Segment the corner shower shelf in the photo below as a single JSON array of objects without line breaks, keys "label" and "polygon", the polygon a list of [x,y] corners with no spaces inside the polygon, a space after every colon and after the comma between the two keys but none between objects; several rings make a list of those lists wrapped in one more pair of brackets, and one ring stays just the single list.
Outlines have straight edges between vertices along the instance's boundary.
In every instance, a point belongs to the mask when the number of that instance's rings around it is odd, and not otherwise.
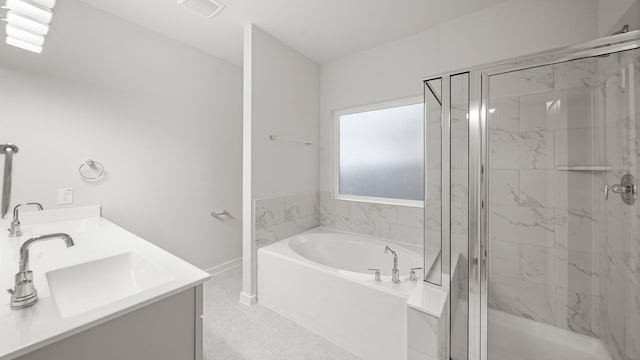
[{"label": "corner shower shelf", "polygon": [[612,170],[612,166],[606,165],[572,165],[570,166],[558,166],[557,165],[556,170],[561,171],[610,171]]}]

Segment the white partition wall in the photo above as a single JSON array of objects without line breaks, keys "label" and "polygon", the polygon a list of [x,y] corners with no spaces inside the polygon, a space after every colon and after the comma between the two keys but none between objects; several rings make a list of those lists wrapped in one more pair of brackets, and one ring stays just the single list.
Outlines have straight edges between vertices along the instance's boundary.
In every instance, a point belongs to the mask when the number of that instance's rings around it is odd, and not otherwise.
[{"label": "white partition wall", "polygon": [[[318,191],[319,133],[318,117],[319,113],[320,85],[319,65],[286,45],[265,31],[249,23],[245,28],[244,77],[243,154],[243,290],[241,298],[244,303],[256,302],[256,282],[255,277],[256,247],[279,240],[317,225],[314,214],[314,200]],[[307,140],[310,145],[288,140]],[[311,207],[311,211],[297,210]]]}]

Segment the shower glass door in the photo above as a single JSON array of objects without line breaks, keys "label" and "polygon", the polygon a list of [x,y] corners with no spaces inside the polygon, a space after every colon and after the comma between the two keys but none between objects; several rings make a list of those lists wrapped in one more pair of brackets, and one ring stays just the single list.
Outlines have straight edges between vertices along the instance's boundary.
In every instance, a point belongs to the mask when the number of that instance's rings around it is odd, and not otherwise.
[{"label": "shower glass door", "polygon": [[485,174],[483,211],[486,260],[485,307],[482,314],[487,346],[483,355],[469,357],[496,360],[607,360],[640,359],[640,201],[636,201],[636,187],[640,174],[640,50],[635,49],[528,68],[523,70],[488,73],[482,78],[485,142],[483,160]]}]

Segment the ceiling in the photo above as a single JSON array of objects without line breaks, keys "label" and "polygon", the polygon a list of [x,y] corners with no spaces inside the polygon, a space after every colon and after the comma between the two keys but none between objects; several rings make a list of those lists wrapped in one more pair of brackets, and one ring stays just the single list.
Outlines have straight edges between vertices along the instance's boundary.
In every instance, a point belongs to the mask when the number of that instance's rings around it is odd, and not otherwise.
[{"label": "ceiling", "polygon": [[211,19],[202,18],[177,4],[177,0],[81,0],[83,2],[237,65],[242,65],[243,25],[251,22],[316,62],[323,63],[422,31],[444,21],[500,3],[505,0],[222,0],[227,6],[220,14]]}]

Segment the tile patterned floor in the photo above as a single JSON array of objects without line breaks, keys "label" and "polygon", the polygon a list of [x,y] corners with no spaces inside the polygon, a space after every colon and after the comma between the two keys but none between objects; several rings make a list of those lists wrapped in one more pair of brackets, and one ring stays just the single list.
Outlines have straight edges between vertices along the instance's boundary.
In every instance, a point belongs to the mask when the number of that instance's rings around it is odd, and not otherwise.
[{"label": "tile patterned floor", "polygon": [[204,360],[349,360],[361,360],[354,355],[259,304],[250,307],[240,304],[238,300],[241,289],[241,266],[213,277],[204,287]]}]

